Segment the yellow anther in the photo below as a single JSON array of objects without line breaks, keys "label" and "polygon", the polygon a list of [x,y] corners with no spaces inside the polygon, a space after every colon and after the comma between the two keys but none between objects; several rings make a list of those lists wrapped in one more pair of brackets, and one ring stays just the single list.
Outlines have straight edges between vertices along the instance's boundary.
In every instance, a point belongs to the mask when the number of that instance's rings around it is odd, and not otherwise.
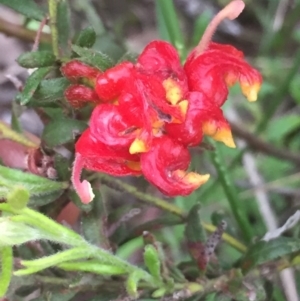
[{"label": "yellow anther", "polygon": [[165,89],[166,93],[166,97],[167,101],[173,105],[175,105],[182,99],[183,95],[181,87],[180,87],[176,81],[170,78],[163,81],[163,86]]},{"label": "yellow anther", "polygon": [[144,141],[138,138],[136,138],[132,143],[130,146],[129,151],[130,154],[142,153],[147,151],[148,150]]},{"label": "yellow anther", "polygon": [[251,85],[247,83],[241,83],[241,89],[243,94],[245,95],[249,102],[253,102],[257,100],[257,96],[260,89],[261,85],[260,83],[256,83]]},{"label": "yellow anther", "polygon": [[215,123],[211,122],[208,121],[203,124],[202,129],[204,134],[213,138],[214,140],[222,142],[227,146],[231,148],[236,148],[235,142],[234,142],[233,138],[232,133],[229,127],[226,126],[222,127],[217,127]]},{"label": "yellow anther", "polygon": [[196,187],[198,187],[203,184],[207,182],[210,177],[210,175],[209,174],[201,175],[197,173],[193,172],[186,173],[188,172],[181,170],[177,170],[173,172],[173,176],[174,176],[179,179],[181,179],[182,182],[188,185],[192,185]]}]

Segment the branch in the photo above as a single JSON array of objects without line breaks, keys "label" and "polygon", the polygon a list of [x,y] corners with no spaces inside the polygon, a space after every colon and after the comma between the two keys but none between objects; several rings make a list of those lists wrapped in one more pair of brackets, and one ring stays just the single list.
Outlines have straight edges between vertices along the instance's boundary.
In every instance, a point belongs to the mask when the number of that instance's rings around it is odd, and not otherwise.
[{"label": "branch", "polygon": [[[37,32],[32,30],[27,29],[20,25],[15,24],[5,20],[0,17],[0,31],[8,36],[12,36],[27,41],[32,42],[34,41],[37,34]],[[45,33],[41,33],[40,38],[40,42],[45,43],[51,43],[51,38],[50,34]]]},{"label": "branch", "polygon": [[234,122],[230,122],[230,125],[234,135],[246,141],[249,147],[260,152],[273,156],[279,159],[282,159],[287,160],[291,162],[300,166],[300,156],[297,154],[292,152],[287,149],[281,149],[277,148],[273,145],[267,143],[263,140],[262,139],[257,137],[243,128],[241,125]]}]

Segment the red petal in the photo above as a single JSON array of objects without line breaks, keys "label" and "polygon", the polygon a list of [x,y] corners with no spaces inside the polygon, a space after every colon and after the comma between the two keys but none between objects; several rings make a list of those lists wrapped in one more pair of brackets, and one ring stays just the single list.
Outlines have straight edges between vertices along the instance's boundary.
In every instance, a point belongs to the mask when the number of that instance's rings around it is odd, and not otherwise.
[{"label": "red petal", "polygon": [[[77,142],[75,146],[76,153],[80,154],[84,161],[84,167],[91,170],[96,171],[109,173],[109,174],[118,176],[133,175],[137,175],[141,174],[141,173],[138,167],[139,157],[138,155],[133,155],[129,154],[128,149],[122,149],[116,150],[116,148],[111,147],[111,148],[106,145],[98,140],[91,134],[90,129],[87,129],[81,136]],[[133,166],[135,162],[137,166]]]},{"label": "red petal", "polygon": [[114,101],[123,91],[126,87],[127,82],[134,79],[134,65],[130,62],[125,61],[107,70],[102,74],[97,77],[96,86],[95,88],[98,95],[101,100],[106,102],[110,101]]},{"label": "red petal", "polygon": [[141,164],[143,173],[148,181],[155,186],[166,195],[170,196],[187,195],[191,193],[208,179],[208,176],[201,176],[194,173],[186,173],[186,169],[189,167],[191,157],[187,149],[178,143],[166,136],[164,136],[153,139],[152,147],[149,152],[141,154]]},{"label": "red petal", "polygon": [[196,91],[203,92],[219,106],[223,105],[228,95],[228,85],[230,86],[237,81],[241,82],[242,90],[244,86],[244,93],[250,101],[254,101],[261,84],[262,80],[260,73],[243,60],[243,54],[232,46],[212,43],[205,52],[197,56],[194,50],[191,54],[190,54],[184,66],[188,79],[188,83],[190,91]]}]

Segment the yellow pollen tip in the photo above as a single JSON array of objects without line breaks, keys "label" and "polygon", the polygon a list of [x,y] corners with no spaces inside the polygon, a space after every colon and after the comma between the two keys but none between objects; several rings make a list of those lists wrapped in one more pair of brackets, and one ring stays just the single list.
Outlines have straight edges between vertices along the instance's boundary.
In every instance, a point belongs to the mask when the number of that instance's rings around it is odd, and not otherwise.
[{"label": "yellow pollen tip", "polygon": [[232,134],[230,129],[226,128],[224,128],[217,130],[217,131],[212,137],[214,140],[222,142],[227,146],[231,148],[236,148],[235,142],[234,142]]},{"label": "yellow pollen tip", "polygon": [[178,105],[183,116],[187,116],[186,115],[188,108],[189,103],[188,100],[182,100]]},{"label": "yellow pollen tip", "polygon": [[257,96],[260,89],[261,85],[260,83],[256,83],[252,85],[251,85],[247,83],[242,83],[241,86],[242,93],[245,95],[249,102],[255,102],[257,100]]},{"label": "yellow pollen tip", "polygon": [[181,88],[180,87],[176,81],[170,78],[167,79],[163,81],[163,86],[166,92],[166,97],[167,101],[173,105],[176,105],[182,98],[183,97]]},{"label": "yellow pollen tip", "polygon": [[148,151],[146,150],[148,150],[144,141],[140,139],[136,138],[132,143],[130,146],[129,151],[130,154],[143,153]]},{"label": "yellow pollen tip", "polygon": [[192,185],[193,186],[198,187],[203,184],[207,182],[210,177],[210,175],[209,174],[201,175],[194,172],[185,173],[187,172],[182,170],[177,170],[172,173],[177,177],[180,178],[182,182],[188,185]]},{"label": "yellow pollen tip", "polygon": [[216,125],[214,123],[210,122],[205,122],[203,125],[202,129],[204,134],[213,138],[214,140],[222,142],[227,146],[231,148],[236,148],[235,142],[234,142],[231,130],[227,127],[216,127]]}]

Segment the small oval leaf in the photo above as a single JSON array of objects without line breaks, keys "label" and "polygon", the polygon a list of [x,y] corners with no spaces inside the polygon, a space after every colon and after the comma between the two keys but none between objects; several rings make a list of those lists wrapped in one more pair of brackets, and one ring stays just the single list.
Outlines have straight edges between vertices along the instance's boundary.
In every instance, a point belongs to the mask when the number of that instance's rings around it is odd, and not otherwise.
[{"label": "small oval leaf", "polygon": [[35,51],[31,52],[26,52],[20,55],[17,59],[18,64],[23,67],[26,68],[32,68],[45,67],[52,66],[55,62],[55,57],[53,53],[49,51]]},{"label": "small oval leaf", "polygon": [[96,33],[92,26],[88,26],[90,27],[87,27],[80,32],[76,40],[75,44],[81,47],[91,48],[94,44],[96,40]]},{"label": "small oval leaf", "polygon": [[95,50],[82,47],[76,45],[72,45],[72,50],[80,56],[80,60],[87,64],[88,64],[97,68],[101,70],[102,71],[104,71],[109,68],[113,67],[113,62],[111,58],[107,55],[101,52]]},{"label": "small oval leaf", "polygon": [[27,80],[24,88],[22,92],[17,95],[17,101],[18,99],[21,105],[26,105],[31,99],[38,87],[43,78],[51,71],[52,67],[43,67],[36,70],[29,76]]}]

